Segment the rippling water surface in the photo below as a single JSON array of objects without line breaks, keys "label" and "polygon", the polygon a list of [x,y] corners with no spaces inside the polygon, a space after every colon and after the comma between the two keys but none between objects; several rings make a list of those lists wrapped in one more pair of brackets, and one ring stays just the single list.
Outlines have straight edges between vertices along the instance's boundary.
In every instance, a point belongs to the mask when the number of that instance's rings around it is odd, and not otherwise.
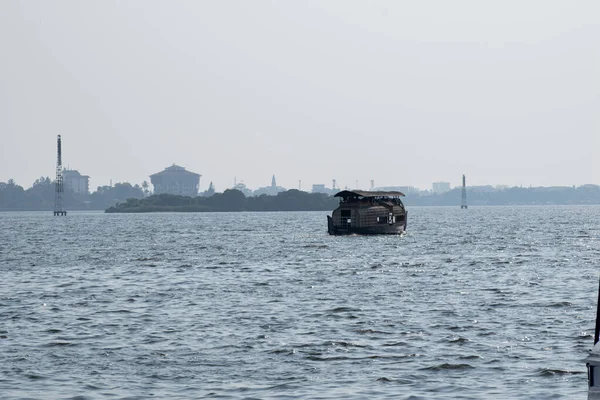
[{"label": "rippling water surface", "polygon": [[427,399],[434,398],[585,398],[587,391],[584,359],[592,346],[600,262],[600,207],[546,207],[428,208],[410,208],[407,236],[333,237],[326,235],[326,213],[232,213],[123,215],[72,212],[65,219],[44,213],[0,213],[0,399],[195,398]]}]

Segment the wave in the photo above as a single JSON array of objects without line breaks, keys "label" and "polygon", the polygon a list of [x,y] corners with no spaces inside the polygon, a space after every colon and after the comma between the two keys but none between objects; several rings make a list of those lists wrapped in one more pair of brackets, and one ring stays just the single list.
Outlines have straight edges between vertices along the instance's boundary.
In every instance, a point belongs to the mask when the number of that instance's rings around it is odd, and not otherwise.
[{"label": "wave", "polygon": [[458,364],[445,363],[434,366],[433,366],[422,368],[422,370],[438,371],[449,370],[463,370],[472,369],[476,368],[474,367],[469,364]]},{"label": "wave", "polygon": [[541,376],[545,376],[566,375],[575,375],[584,374],[587,372],[585,371],[574,371],[568,370],[554,369],[544,368],[539,371],[539,375]]},{"label": "wave", "polygon": [[457,337],[459,338],[454,338],[448,341],[451,343],[465,343],[470,341],[469,339],[461,337]]}]

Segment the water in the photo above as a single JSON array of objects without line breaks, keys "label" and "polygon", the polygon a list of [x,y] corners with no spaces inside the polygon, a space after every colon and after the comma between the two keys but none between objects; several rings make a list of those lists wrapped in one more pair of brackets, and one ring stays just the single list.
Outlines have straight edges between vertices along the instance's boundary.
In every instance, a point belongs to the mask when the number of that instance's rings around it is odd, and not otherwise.
[{"label": "water", "polygon": [[0,217],[0,399],[198,398],[267,399],[297,398],[328,399],[586,398],[585,358],[592,346],[600,260],[600,206],[547,207],[426,208],[411,207],[407,236],[333,237],[326,235],[326,213],[237,213],[108,215],[100,213],[70,213],[65,219],[45,213],[3,213]]}]

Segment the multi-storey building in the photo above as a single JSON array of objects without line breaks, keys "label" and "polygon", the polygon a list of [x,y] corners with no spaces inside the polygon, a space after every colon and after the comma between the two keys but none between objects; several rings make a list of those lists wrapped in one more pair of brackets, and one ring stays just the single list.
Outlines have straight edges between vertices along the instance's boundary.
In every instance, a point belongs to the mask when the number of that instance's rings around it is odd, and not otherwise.
[{"label": "multi-storey building", "polygon": [[62,172],[64,188],[78,194],[89,194],[89,176],[85,175],[81,175],[79,171],[75,170],[71,170],[67,169]]},{"label": "multi-storey building", "polygon": [[151,182],[154,188],[154,194],[170,194],[194,197],[198,195],[200,179],[201,175],[187,170],[183,167],[174,164],[171,166],[166,168],[162,171],[150,176]]},{"label": "multi-storey building", "polygon": [[448,182],[434,182],[432,185],[433,193],[438,194],[442,194],[447,192],[450,191],[450,183]]}]

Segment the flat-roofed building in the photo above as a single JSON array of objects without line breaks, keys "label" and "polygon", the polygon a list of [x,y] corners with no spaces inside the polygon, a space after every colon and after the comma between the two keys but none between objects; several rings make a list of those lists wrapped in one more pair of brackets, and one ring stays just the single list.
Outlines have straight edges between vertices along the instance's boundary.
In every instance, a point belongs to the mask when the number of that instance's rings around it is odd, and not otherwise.
[{"label": "flat-roofed building", "polygon": [[326,188],[325,184],[313,184],[312,187],[312,193],[322,193],[331,195],[336,193],[336,190],[332,189]]},{"label": "flat-roofed building", "polygon": [[434,182],[432,185],[433,193],[438,194],[442,194],[447,192],[450,191],[450,183],[448,182]]},{"label": "flat-roofed building", "polygon": [[81,175],[78,170],[70,170],[68,169],[63,171],[63,182],[65,189],[66,189],[78,194],[89,194],[89,176],[85,175]]},{"label": "flat-roofed building", "polygon": [[162,171],[152,175],[150,175],[151,182],[154,188],[154,194],[169,194],[193,197],[197,196],[198,194],[201,175],[187,170],[183,167],[174,164],[171,166],[166,168]]},{"label": "flat-roofed building", "polygon": [[385,186],[383,187],[379,187],[374,189],[377,191],[399,191],[405,194],[416,193],[419,191],[417,188],[410,186]]}]

